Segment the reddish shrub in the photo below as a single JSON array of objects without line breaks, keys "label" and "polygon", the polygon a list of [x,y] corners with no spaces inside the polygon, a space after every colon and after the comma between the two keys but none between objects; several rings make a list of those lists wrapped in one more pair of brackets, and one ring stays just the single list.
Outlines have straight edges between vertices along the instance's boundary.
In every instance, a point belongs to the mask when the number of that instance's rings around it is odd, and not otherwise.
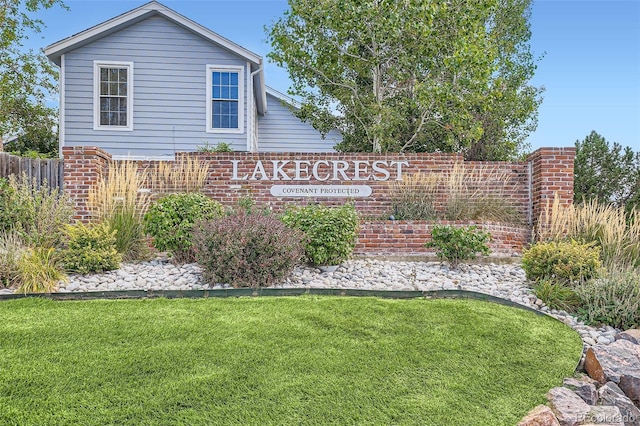
[{"label": "reddish shrub", "polygon": [[258,214],[239,213],[221,219],[198,222],[194,228],[193,241],[197,262],[204,268],[204,279],[211,283],[227,283],[237,287],[260,287],[272,285],[288,275],[304,256],[303,234],[298,231],[290,229],[274,217]]}]

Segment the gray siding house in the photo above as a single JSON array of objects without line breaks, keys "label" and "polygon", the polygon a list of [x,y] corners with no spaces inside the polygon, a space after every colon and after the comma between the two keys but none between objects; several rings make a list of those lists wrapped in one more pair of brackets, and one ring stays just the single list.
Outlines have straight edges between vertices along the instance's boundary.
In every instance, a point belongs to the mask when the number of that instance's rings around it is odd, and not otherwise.
[{"label": "gray siding house", "polygon": [[47,57],[60,68],[60,146],[99,146],[118,158],[145,159],[173,159],[176,152],[195,151],[200,145],[214,146],[221,142],[228,143],[234,151],[267,152],[330,152],[341,139],[339,131],[331,131],[324,139],[319,132],[293,115],[290,107],[295,108],[297,102],[265,85],[262,57],[226,39],[155,1],[151,2],[48,46],[45,50]]}]

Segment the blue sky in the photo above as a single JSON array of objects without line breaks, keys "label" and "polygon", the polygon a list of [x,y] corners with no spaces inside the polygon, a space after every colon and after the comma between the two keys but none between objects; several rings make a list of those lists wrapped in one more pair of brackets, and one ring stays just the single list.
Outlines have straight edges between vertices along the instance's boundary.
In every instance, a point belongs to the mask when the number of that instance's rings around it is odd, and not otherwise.
[{"label": "blue sky", "polygon": [[[527,139],[533,148],[544,146],[571,146],[595,130],[608,140],[640,151],[640,0],[534,0],[531,21],[532,36],[531,44],[534,55],[541,58],[532,84],[545,87],[544,100],[539,110],[538,129]],[[263,56],[270,52],[263,27],[277,19],[287,7],[286,1],[172,0],[160,0],[167,6],[252,51]],[[58,8],[40,12],[37,16],[45,21],[47,28],[28,43],[31,47],[43,47],[141,5],[147,1],[111,0],[67,0],[70,11],[64,11]],[[288,87],[287,72],[267,63],[265,70],[267,84],[285,94]]]}]

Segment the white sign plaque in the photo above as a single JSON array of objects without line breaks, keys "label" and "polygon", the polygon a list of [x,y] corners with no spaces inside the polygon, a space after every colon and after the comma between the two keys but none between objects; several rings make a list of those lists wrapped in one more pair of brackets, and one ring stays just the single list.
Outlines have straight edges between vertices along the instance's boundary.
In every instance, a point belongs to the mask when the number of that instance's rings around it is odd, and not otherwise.
[{"label": "white sign plaque", "polygon": [[278,197],[363,197],[367,197],[371,195],[372,191],[371,187],[364,185],[273,185],[270,190],[271,195]]}]

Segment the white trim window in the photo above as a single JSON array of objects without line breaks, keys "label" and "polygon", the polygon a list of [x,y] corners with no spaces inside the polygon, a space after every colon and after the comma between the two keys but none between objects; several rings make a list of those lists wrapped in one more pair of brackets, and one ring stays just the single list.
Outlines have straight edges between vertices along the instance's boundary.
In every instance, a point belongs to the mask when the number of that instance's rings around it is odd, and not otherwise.
[{"label": "white trim window", "polygon": [[225,66],[207,65],[207,104],[206,108],[207,120],[207,127],[206,131],[210,133],[244,133],[244,93],[243,89],[244,83],[244,68],[235,66]]},{"label": "white trim window", "polygon": [[133,130],[133,62],[94,61],[94,130],[116,130],[129,131]]}]

